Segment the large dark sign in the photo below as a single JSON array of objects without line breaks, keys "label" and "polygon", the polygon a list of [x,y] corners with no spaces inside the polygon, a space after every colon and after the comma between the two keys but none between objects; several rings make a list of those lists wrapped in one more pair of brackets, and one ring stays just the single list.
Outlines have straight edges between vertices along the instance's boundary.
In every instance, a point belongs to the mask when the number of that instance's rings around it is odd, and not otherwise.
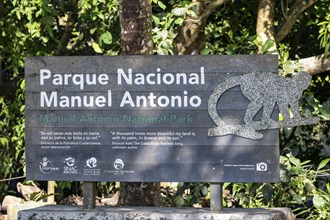
[{"label": "large dark sign", "polygon": [[[277,73],[277,57],[270,55],[237,55],[233,56],[149,56],[83,57],[34,57],[26,59],[26,147],[27,175],[28,179],[43,180],[116,181],[145,181],[234,182],[275,182],[279,180],[279,153],[278,130],[276,126],[265,128],[259,125],[264,123],[263,103],[257,103],[261,98],[255,95],[261,92]],[[267,118],[275,123],[279,114],[270,109]],[[264,83],[257,79],[262,74]],[[249,124],[260,124],[255,127]]]}]

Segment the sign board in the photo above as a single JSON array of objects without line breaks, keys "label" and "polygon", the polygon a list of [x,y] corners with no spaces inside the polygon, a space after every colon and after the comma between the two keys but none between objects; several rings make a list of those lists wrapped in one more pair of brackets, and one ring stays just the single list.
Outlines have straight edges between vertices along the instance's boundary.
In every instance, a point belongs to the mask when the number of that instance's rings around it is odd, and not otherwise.
[{"label": "sign board", "polygon": [[[278,129],[263,130],[256,132],[257,136],[250,138],[236,133],[221,134],[218,117],[228,125],[244,124],[247,118],[246,114],[250,101],[241,93],[245,87],[258,91],[258,85],[254,89],[252,84],[240,85],[241,81],[227,80],[233,77],[243,77],[251,73],[266,74],[277,74],[277,56],[269,55],[235,55],[231,56],[131,56],[55,57],[36,57],[26,58],[25,72],[26,82],[26,154],[27,178],[37,180],[105,181],[148,182],[174,181],[201,182],[279,182],[279,146]],[[278,114],[275,110],[271,117],[277,121]],[[252,119],[257,121],[261,116],[261,111]]]}]

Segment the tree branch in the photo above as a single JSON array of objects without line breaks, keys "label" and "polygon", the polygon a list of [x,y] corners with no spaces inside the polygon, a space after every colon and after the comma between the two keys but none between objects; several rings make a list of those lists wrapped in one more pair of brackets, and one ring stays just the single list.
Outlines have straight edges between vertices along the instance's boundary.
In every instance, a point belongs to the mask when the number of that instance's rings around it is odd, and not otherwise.
[{"label": "tree branch", "polygon": [[200,16],[201,18],[202,19],[206,21],[207,19],[210,15],[211,14],[219,7],[229,1],[227,0],[217,0],[215,1],[214,1],[208,4],[205,10],[204,9],[204,13]]},{"label": "tree branch", "polygon": [[315,75],[328,71],[330,71],[330,56],[326,58],[324,54],[320,55],[319,55],[311,57],[300,59],[299,58],[298,62],[305,70],[305,71],[311,75]]},{"label": "tree branch", "polygon": [[308,8],[318,1],[319,0],[310,0],[306,1],[295,1],[295,3],[291,6],[289,10],[289,14],[281,25],[279,30],[277,33],[275,38],[277,43],[281,42],[290,31],[295,23],[298,17]]},{"label": "tree branch", "polygon": [[177,47],[177,51],[176,53],[180,55],[185,54],[195,54],[199,52],[204,46],[205,42],[204,29],[205,29],[206,21],[211,14],[219,7],[227,2],[229,0],[217,0],[205,5],[200,1],[196,1],[199,5],[200,10],[198,10],[196,18],[186,19],[185,21],[185,25],[181,27],[181,30],[175,40]]}]

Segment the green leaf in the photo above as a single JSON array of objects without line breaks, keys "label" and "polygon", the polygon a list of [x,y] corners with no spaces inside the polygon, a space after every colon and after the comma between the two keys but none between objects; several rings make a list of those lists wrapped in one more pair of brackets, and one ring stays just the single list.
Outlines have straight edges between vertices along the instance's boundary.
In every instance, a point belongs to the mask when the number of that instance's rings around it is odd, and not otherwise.
[{"label": "green leaf", "polygon": [[325,116],[329,117],[330,115],[330,109],[322,106],[322,107],[319,108],[320,112]]},{"label": "green leaf", "polygon": [[101,13],[99,13],[97,14],[100,19],[104,20],[105,18],[103,14]]},{"label": "green leaf", "polygon": [[20,112],[24,112],[25,110],[25,105],[22,105],[20,108]]},{"label": "green leaf", "polygon": [[172,10],[172,14],[175,16],[182,16],[186,13],[187,9],[183,7],[184,8],[175,8]]},{"label": "green leaf", "polygon": [[14,12],[16,12],[16,15],[19,20],[21,20],[21,14],[19,9],[18,9]]},{"label": "green leaf", "polygon": [[100,48],[99,44],[95,43],[97,42],[92,42],[92,46],[95,52],[98,53],[102,53],[102,49]]},{"label": "green leaf", "polygon": [[98,28],[94,28],[90,29],[90,34],[94,34],[97,29]]},{"label": "green leaf", "polygon": [[207,186],[203,186],[201,189],[201,193],[204,195],[202,196],[206,196],[208,193],[208,187]]},{"label": "green leaf", "polygon": [[200,52],[200,54],[205,55],[206,55],[210,54],[211,50],[207,48],[205,48]]},{"label": "green leaf", "polygon": [[267,41],[266,39],[266,41],[262,47],[262,53],[264,54],[268,52],[274,45],[275,44],[273,40],[268,39]]},{"label": "green leaf", "polygon": [[183,25],[182,24],[184,20],[184,19],[180,17],[176,19],[174,23],[179,25]]},{"label": "green leaf", "polygon": [[164,10],[166,9],[166,5],[160,1],[158,1],[158,6]]},{"label": "green leaf", "polygon": [[107,31],[101,35],[99,39],[99,45],[103,46],[102,45],[102,42],[109,45],[110,44],[112,43],[112,36],[110,32]]},{"label": "green leaf", "polygon": [[325,202],[323,198],[319,195],[315,195],[313,198],[313,202],[314,206],[318,209],[322,209],[325,205]]},{"label": "green leaf", "polygon": [[299,159],[294,157],[290,157],[289,159],[291,163],[297,166],[299,166],[301,162],[300,161]]},{"label": "green leaf", "polygon": [[329,158],[322,160],[319,165],[318,167],[318,171],[319,170],[326,166],[327,164],[330,160],[330,158]]},{"label": "green leaf", "polygon": [[302,195],[294,195],[293,197],[293,201],[294,201],[299,204],[301,204],[303,200],[303,199]]},{"label": "green leaf", "polygon": [[1,137],[0,140],[0,144],[3,146],[7,146],[9,143],[8,139],[5,137]]},{"label": "green leaf", "polygon": [[324,115],[320,115],[318,116],[325,120],[330,120],[330,117]]},{"label": "green leaf", "polygon": [[160,21],[161,20],[157,17],[153,15],[152,17],[155,24],[158,25],[159,25]]},{"label": "green leaf", "polygon": [[185,201],[184,200],[181,196],[176,196],[176,197],[174,201],[177,206],[180,207],[184,206]]},{"label": "green leaf", "polygon": [[315,187],[312,181],[308,179],[305,179],[304,182],[305,186],[303,187],[305,188],[307,192],[312,192],[315,188]]},{"label": "green leaf", "polygon": [[20,89],[25,89],[25,80],[22,80],[21,84],[20,85]]},{"label": "green leaf", "polygon": [[285,72],[288,73],[294,73],[294,71],[298,68],[296,64],[293,63],[295,62],[287,60],[284,64],[284,65],[283,67]]}]

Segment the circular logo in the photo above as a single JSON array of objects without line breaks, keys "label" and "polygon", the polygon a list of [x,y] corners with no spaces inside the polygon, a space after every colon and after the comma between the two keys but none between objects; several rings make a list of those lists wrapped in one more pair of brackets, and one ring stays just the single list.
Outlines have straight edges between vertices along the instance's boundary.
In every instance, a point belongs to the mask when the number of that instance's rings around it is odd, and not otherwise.
[{"label": "circular logo", "polygon": [[97,167],[97,159],[94,157],[89,158],[86,162],[86,166],[90,168],[94,168]]},{"label": "circular logo", "polygon": [[51,161],[47,159],[49,158],[45,157],[44,157],[42,161],[41,163],[40,161],[40,165],[39,167],[41,171],[41,172],[46,173],[48,173],[52,171],[53,167],[53,165]]},{"label": "circular logo", "polygon": [[75,159],[71,157],[67,157],[69,158],[66,158],[64,162],[68,165],[66,166],[70,166],[71,167],[75,165]]},{"label": "circular logo", "polygon": [[119,159],[116,159],[114,162],[114,167],[116,170],[120,170],[124,168],[124,164],[123,160]]}]

